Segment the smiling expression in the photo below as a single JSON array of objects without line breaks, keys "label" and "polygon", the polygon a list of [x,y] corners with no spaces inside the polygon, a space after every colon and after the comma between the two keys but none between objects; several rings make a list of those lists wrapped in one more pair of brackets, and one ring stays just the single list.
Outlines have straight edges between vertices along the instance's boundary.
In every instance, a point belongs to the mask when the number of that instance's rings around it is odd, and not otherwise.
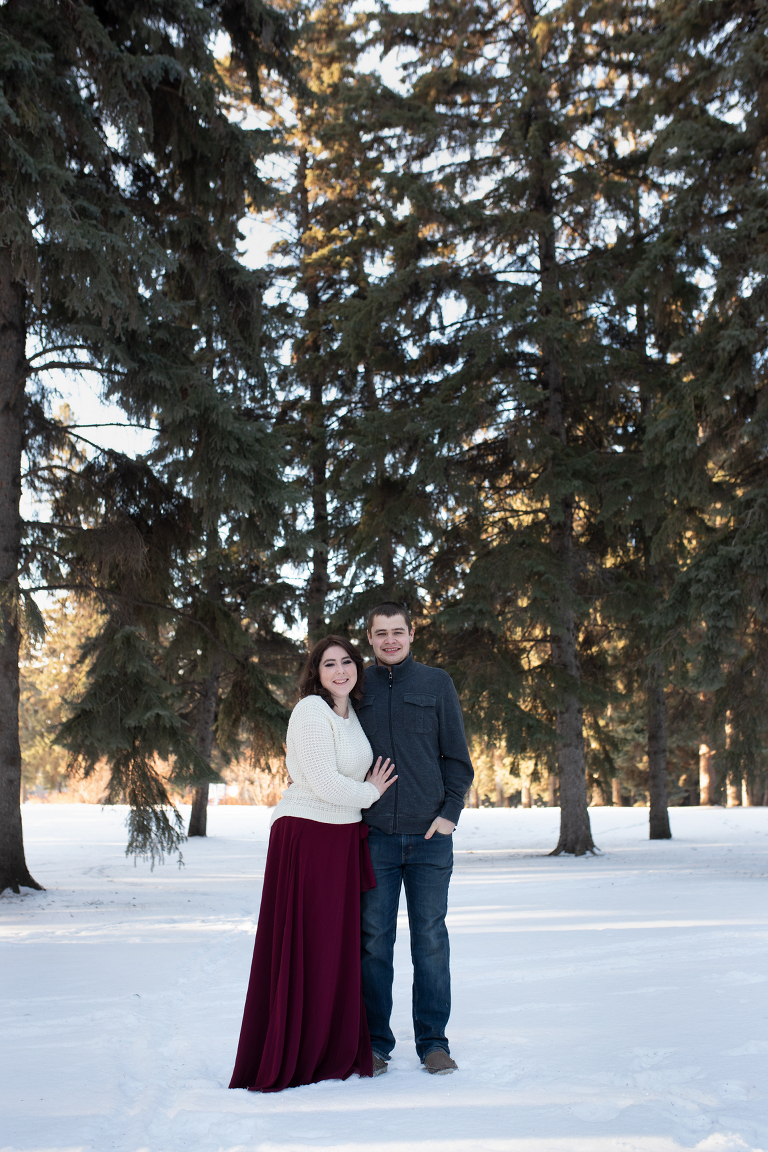
[{"label": "smiling expression", "polygon": [[322,687],[336,699],[346,699],[357,683],[357,669],[354,661],[344,649],[337,645],[332,645],[323,653],[319,667],[319,676]]},{"label": "smiling expression", "polygon": [[396,665],[405,660],[409,653],[414,634],[413,628],[409,631],[404,617],[400,616],[389,617],[381,616],[374,616],[371,629],[368,633],[368,640],[372,647],[378,663],[389,666]]}]

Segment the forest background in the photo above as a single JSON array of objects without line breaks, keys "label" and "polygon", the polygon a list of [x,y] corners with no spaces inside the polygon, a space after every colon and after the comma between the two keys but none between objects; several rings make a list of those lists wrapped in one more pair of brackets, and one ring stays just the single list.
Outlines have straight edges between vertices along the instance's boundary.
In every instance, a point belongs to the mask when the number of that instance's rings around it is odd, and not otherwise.
[{"label": "forest background", "polygon": [[[178,849],[185,833],[172,799],[194,798],[190,834],[203,834],[209,782],[230,781],[247,802],[273,801],[280,780],[282,741],[306,644],[330,629],[363,642],[366,611],[385,598],[407,605],[416,618],[415,657],[450,671],[461,698],[478,772],[467,802],[561,805],[560,853],[592,850],[587,802],[649,804],[651,838],[669,837],[668,804],[768,801],[766,591],[768,516],[766,395],[768,8],[764,3],[439,2],[417,7],[324,2],[270,6],[253,1],[40,5],[2,5],[0,325],[0,887],[37,886],[24,861],[19,800],[61,793],[130,804],[128,851],[156,858]],[[98,422],[75,420],[56,385],[60,371],[93,376],[126,429],[146,434],[145,450],[118,450]],[[269,240],[255,260],[243,233],[250,219]]]}]

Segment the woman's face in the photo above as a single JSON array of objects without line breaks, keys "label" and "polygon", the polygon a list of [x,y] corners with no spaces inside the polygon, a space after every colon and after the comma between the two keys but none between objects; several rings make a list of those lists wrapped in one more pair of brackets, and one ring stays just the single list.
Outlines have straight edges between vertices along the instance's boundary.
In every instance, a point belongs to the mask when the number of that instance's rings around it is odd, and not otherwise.
[{"label": "woman's face", "polygon": [[357,679],[357,671],[354,660],[340,645],[333,645],[324,652],[320,660],[319,673],[321,686],[335,697],[347,697],[355,686]]}]

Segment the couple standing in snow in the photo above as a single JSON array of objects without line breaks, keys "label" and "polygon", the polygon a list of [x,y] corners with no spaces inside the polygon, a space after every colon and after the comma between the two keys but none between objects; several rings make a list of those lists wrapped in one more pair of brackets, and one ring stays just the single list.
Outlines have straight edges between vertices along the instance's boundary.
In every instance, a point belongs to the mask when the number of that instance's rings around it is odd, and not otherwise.
[{"label": "couple standing in snow", "polygon": [[473,777],[457,693],[447,673],[415,662],[409,652],[414,632],[406,609],[386,602],[368,615],[368,637],[377,663],[366,671],[357,648],[341,637],[328,636],[313,647],[300,679],[300,696],[288,726],[286,761],[291,781],[273,816],[251,975],[231,1088],[272,1091],[317,1081],[384,1074],[395,1040],[391,1027],[394,943],[401,885],[406,888],[413,966],[413,1017],[417,1055],[428,1072],[440,1074],[456,1070],[445,1033],[450,1012],[449,946],[445,918],[453,860],[452,835]]}]

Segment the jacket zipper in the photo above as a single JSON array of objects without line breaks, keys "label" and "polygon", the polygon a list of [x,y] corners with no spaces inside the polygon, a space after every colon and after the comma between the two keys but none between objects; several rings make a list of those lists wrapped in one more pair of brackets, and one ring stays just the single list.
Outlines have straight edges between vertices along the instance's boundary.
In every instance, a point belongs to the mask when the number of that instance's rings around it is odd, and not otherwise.
[{"label": "jacket zipper", "polygon": [[[394,761],[394,741],[392,727],[392,701],[393,671],[390,666],[389,671],[388,715],[389,731],[392,754],[392,758]],[[397,830],[398,792],[398,781],[394,783],[395,792],[394,796],[393,833]]]}]

